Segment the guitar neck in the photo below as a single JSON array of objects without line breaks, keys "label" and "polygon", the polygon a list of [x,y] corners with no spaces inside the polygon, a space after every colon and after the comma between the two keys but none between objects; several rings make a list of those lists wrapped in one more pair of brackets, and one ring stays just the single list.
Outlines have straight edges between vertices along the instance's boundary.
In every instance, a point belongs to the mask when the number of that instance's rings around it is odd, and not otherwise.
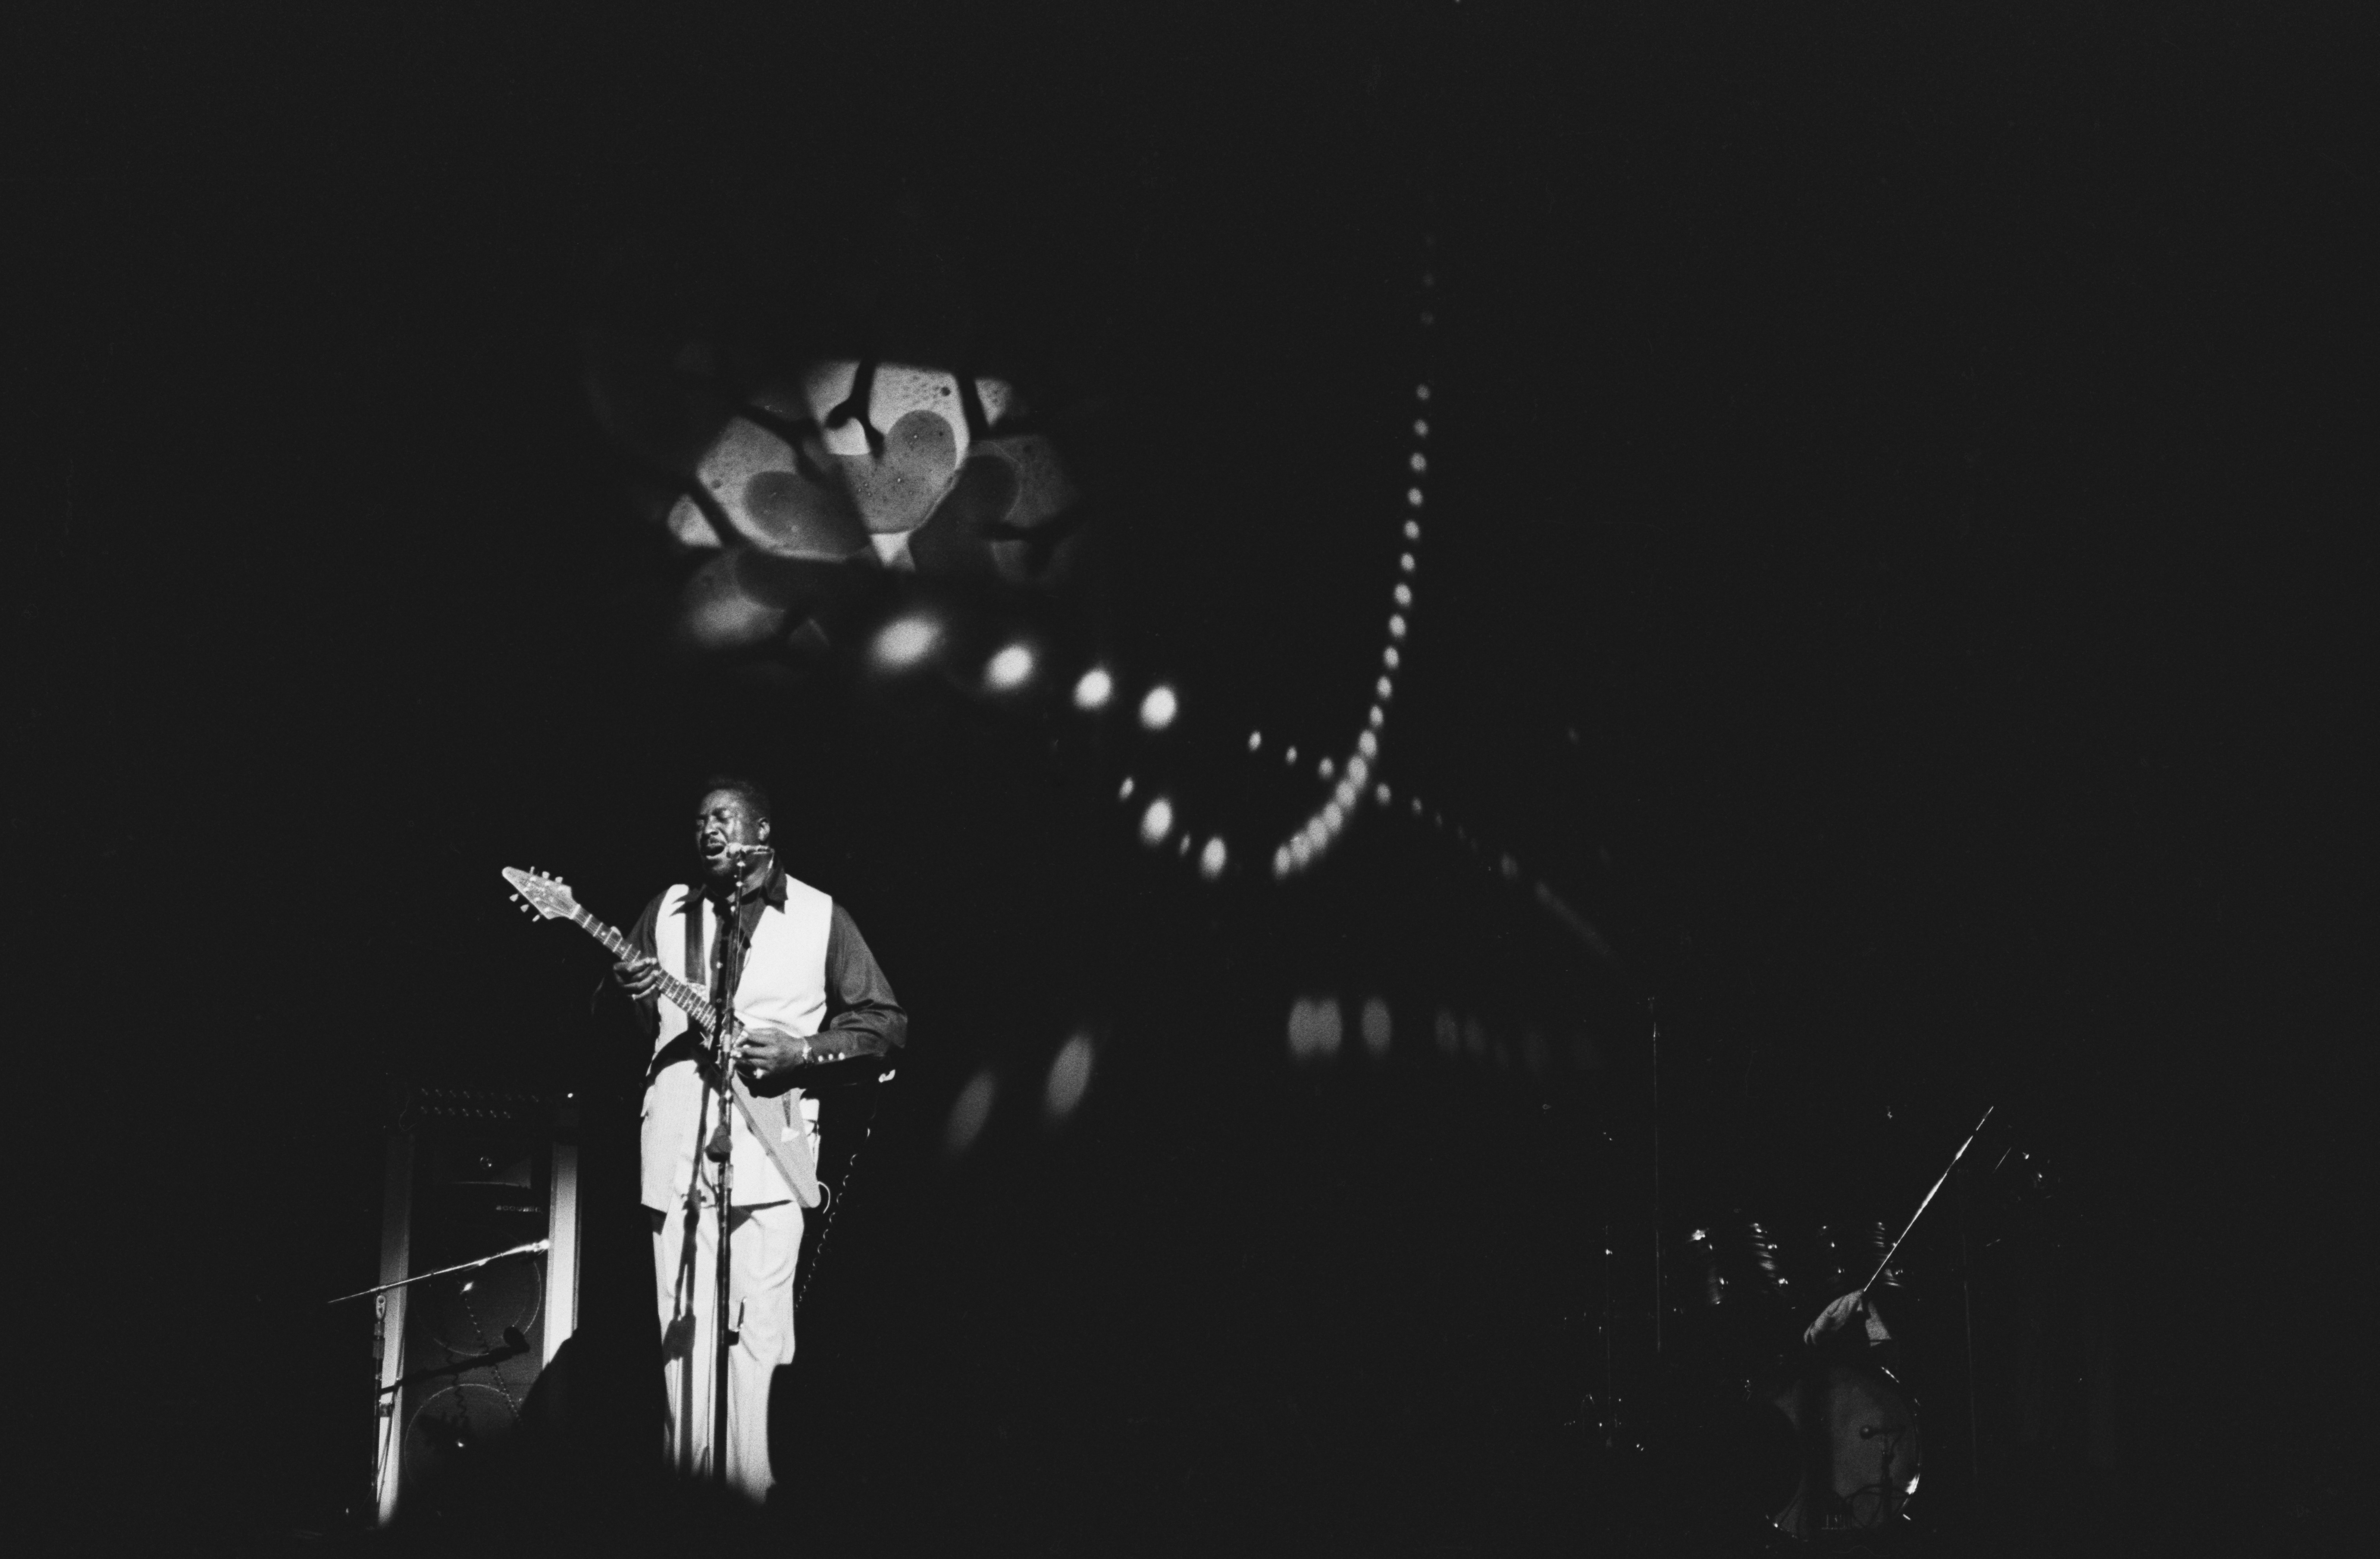
[{"label": "guitar neck", "polygon": [[[662,968],[660,994],[685,1014],[690,1022],[708,1039],[715,1038],[715,1014],[708,993]],[[581,908],[568,917],[572,922],[621,959],[629,959],[644,956],[617,930]]]}]

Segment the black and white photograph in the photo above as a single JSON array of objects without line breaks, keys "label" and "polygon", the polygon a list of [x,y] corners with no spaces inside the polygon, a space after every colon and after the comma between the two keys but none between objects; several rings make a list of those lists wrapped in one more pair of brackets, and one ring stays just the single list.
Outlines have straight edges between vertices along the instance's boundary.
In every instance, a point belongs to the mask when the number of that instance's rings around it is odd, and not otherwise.
[{"label": "black and white photograph", "polygon": [[1411,0],[1320,5],[184,6],[30,3],[0,20],[11,1108],[13,1552],[379,1559],[551,1553],[1051,1559],[2349,1555],[2373,1541],[2368,1047],[2380,1032],[2373,648],[2373,23],[2352,6]]}]

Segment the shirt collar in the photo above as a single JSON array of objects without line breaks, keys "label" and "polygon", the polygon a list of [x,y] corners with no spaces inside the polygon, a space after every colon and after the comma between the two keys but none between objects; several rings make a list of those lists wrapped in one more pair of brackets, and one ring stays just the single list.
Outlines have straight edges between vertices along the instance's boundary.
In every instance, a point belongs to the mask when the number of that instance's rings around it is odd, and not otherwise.
[{"label": "shirt collar", "polygon": [[736,901],[739,907],[759,901],[770,907],[783,912],[788,897],[788,877],[781,864],[772,860],[769,874],[760,887],[740,893]]}]

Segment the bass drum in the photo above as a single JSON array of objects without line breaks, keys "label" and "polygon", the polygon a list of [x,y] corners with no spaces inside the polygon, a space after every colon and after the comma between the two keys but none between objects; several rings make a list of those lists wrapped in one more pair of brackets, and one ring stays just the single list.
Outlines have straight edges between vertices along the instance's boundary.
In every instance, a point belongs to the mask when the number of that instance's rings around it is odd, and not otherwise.
[{"label": "bass drum", "polygon": [[1767,1440],[1780,1449],[1788,1436],[1795,1448],[1790,1468],[1775,1463],[1779,1476],[1768,1520],[1778,1530],[1795,1540],[1829,1545],[1879,1537],[1900,1521],[1918,1487],[1923,1448],[1915,1400],[1891,1373],[1876,1364],[1807,1354],[1775,1367],[1752,1382],[1746,1395],[1753,1409],[1777,1427]]}]

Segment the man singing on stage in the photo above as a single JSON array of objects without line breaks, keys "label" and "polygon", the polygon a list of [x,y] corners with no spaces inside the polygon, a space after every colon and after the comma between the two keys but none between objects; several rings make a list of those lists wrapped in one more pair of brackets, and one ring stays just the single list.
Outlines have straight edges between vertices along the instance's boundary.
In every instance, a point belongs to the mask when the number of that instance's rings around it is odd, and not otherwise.
[{"label": "man singing on stage", "polygon": [[794,1282],[806,1208],[818,1208],[819,1086],[839,1076],[882,1066],[905,1041],[906,1017],[849,915],[825,894],[786,876],[771,849],[770,801],[758,784],[727,776],[713,781],[698,805],[696,843],[702,863],[696,886],[671,885],[649,905],[628,936],[639,956],[613,966],[653,1045],[643,1103],[641,1199],[651,1218],[669,1414],[665,1447],[681,1475],[713,1478],[718,1166],[704,1155],[719,1120],[707,1046],[683,1013],[655,996],[664,969],[710,993],[722,966],[722,926],[742,956],[732,1008],[745,1033],[733,1051],[734,1066],[751,1090],[750,1106],[729,1102],[730,1331],[724,1480],[758,1503],[774,1481],[768,1443],[768,1404],[774,1372],[794,1358]]}]

